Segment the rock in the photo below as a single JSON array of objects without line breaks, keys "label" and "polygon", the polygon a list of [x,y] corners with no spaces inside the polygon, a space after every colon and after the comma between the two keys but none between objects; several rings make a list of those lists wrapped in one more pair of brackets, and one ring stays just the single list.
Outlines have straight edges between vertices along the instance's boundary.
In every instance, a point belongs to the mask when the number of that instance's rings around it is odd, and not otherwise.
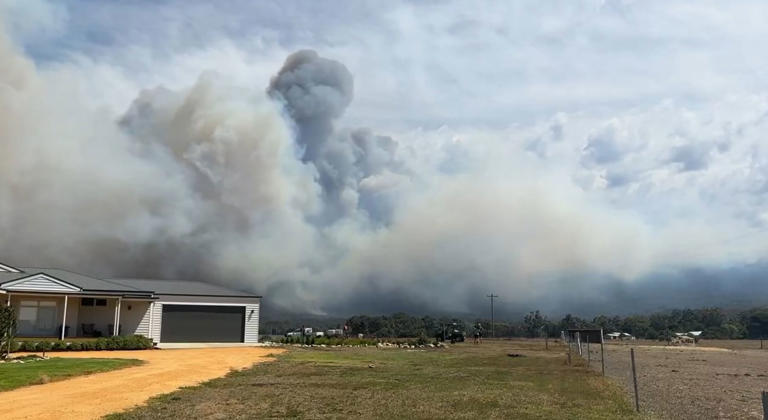
[{"label": "rock", "polygon": [[371,364],[370,365],[369,363],[368,368],[375,368],[375,365]]}]

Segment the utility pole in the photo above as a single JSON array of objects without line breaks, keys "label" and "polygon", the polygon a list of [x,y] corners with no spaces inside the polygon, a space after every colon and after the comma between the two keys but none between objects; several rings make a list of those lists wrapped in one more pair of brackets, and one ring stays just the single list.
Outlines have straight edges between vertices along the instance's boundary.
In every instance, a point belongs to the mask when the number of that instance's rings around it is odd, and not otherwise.
[{"label": "utility pole", "polygon": [[494,298],[498,298],[499,296],[492,293],[491,294],[486,296],[486,297],[490,298],[491,310],[491,334],[492,338],[495,338],[494,325],[494,319],[493,300]]}]

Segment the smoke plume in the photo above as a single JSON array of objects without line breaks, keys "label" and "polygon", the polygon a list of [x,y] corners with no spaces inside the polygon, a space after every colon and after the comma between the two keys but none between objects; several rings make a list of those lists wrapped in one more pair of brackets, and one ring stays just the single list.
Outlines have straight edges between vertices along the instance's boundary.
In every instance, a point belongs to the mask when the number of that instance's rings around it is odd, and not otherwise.
[{"label": "smoke plume", "polygon": [[[307,49],[291,54],[267,86],[246,88],[229,83],[225,74],[203,73],[193,85],[178,90],[160,86],[143,89],[118,115],[96,105],[99,101],[78,88],[83,82],[77,72],[39,69],[4,36],[0,35],[0,202],[0,261],[23,266],[55,266],[103,276],[144,276],[206,280],[259,292],[274,304],[293,311],[337,314],[399,310],[461,312],[484,309],[483,296],[492,290],[518,310],[604,304],[653,274],[680,274],[675,268],[716,256],[716,252],[669,256],[692,242],[714,244],[730,230],[696,218],[664,226],[652,225],[635,212],[597,198],[590,191],[644,173],[643,162],[605,169],[639,148],[616,147],[629,130],[617,121],[579,137],[587,142],[575,168],[538,159],[557,155],[569,137],[569,120],[560,114],[542,129],[508,133],[514,142],[478,134],[469,138],[448,128],[431,133],[411,132],[400,138],[370,128],[339,126],[354,97],[353,77],[345,65]],[[696,161],[706,162],[710,149],[696,149]],[[668,161],[688,159],[682,147]],[[683,172],[703,166],[683,163]]]}]

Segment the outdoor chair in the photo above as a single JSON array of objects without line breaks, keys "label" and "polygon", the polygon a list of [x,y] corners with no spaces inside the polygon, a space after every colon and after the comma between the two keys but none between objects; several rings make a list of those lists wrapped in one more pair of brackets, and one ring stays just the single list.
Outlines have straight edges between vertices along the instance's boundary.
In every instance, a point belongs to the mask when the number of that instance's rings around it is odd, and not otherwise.
[{"label": "outdoor chair", "polygon": [[101,336],[101,332],[95,329],[95,324],[91,323],[89,324],[81,324],[81,327],[83,336],[90,337],[99,337]]}]

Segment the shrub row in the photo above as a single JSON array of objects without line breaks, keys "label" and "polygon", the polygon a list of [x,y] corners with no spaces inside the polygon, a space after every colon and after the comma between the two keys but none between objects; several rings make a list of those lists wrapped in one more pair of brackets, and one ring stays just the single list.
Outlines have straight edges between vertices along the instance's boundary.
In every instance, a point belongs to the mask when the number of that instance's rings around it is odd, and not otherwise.
[{"label": "shrub row", "polygon": [[72,351],[101,350],[134,350],[149,349],[153,348],[153,343],[151,339],[140,335],[134,335],[132,336],[120,336],[104,337],[89,341],[76,342],[58,341],[53,341],[17,340],[12,347],[12,351],[27,352]]},{"label": "shrub row", "polygon": [[332,337],[317,337],[308,335],[303,337],[300,336],[296,337],[283,337],[280,341],[281,343],[292,344],[323,345],[327,345],[331,346],[338,345],[350,346],[361,345],[376,345],[378,341],[374,339],[356,338]]}]

